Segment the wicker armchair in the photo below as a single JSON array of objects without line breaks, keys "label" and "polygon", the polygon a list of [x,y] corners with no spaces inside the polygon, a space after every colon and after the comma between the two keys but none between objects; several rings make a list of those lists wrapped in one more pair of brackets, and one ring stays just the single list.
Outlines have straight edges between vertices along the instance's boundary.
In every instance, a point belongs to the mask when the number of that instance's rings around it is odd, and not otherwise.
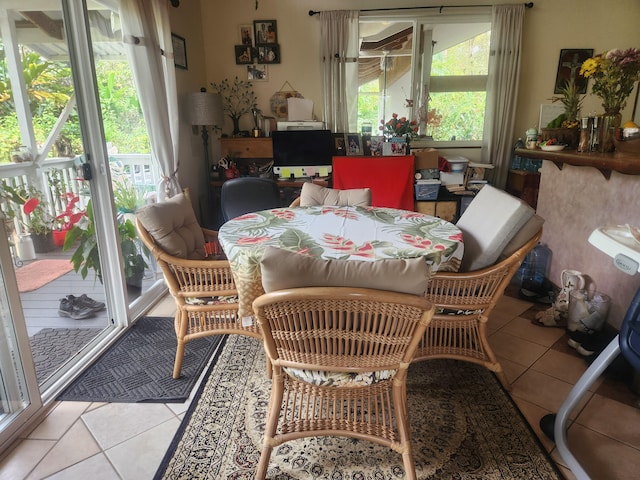
[{"label": "wicker armchair", "polygon": [[489,267],[480,270],[464,273],[435,272],[430,281],[426,293],[426,298],[435,304],[436,312],[415,353],[414,362],[436,358],[447,358],[467,361],[479,364],[494,372],[504,387],[509,391],[510,385],[487,339],[487,324],[490,314],[527,254],[536,246],[542,234],[541,229],[520,248],[507,258]]},{"label": "wicker armchair", "polygon": [[[256,477],[264,480],[273,448],[287,441],[303,437],[332,435],[357,438],[378,443],[402,454],[407,479],[415,479],[406,396],[406,378],[408,365],[433,313],[432,304],[420,296],[371,289],[336,287],[311,287],[276,291],[262,295],[253,302],[256,317],[263,333],[265,349],[272,366],[273,382],[263,447]],[[373,381],[358,381],[363,375]]]},{"label": "wicker armchair", "polygon": [[177,338],[177,347],[173,374],[173,378],[179,378],[186,344],[190,341],[204,336],[233,333],[247,335],[261,340],[262,336],[256,324],[244,327],[238,315],[237,291],[229,265],[217,242],[217,232],[202,228],[203,233],[207,242],[204,247],[215,247],[206,249],[210,259],[198,260],[189,260],[170,255],[161,248],[137,218],[136,224],[140,238],[153,255],[162,271],[170,292],[176,303],[175,329]]}]

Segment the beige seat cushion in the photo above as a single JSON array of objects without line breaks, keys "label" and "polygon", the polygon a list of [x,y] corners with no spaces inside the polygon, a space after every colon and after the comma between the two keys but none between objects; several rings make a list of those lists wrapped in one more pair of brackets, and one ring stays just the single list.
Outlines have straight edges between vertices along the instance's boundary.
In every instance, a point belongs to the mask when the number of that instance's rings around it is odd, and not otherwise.
[{"label": "beige seat cushion", "polygon": [[322,286],[339,286],[368,288],[420,295],[424,295],[430,276],[430,268],[423,258],[399,259],[383,259],[374,261],[342,260],[322,259],[299,254],[267,245],[261,263],[262,282],[265,292],[292,288]]},{"label": "beige seat cushion", "polygon": [[310,182],[305,182],[302,186],[300,198],[300,206],[332,205],[333,206],[371,206],[371,192],[370,188],[340,190],[323,187]]},{"label": "beige seat cushion", "polygon": [[154,239],[159,246],[167,253],[178,258],[198,260],[205,258],[205,239],[190,202],[184,194],[181,193],[163,202],[147,205],[137,210],[136,215],[144,227]]},{"label": "beige seat cushion", "polygon": [[497,260],[507,245],[521,228],[528,222],[535,212],[530,206],[520,199],[490,185],[485,185],[472,201],[456,224],[463,234],[464,246],[464,253],[460,271],[475,271],[491,265]]}]

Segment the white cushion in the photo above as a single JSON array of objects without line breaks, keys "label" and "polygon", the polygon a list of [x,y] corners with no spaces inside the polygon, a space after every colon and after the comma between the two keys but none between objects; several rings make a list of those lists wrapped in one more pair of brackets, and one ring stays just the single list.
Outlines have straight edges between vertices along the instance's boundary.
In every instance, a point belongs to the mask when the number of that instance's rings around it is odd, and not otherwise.
[{"label": "white cushion", "polygon": [[464,253],[460,271],[475,271],[494,264],[507,245],[516,234],[529,220],[536,212],[523,201],[493,186],[486,185],[477,194],[456,224],[463,234],[464,246]]},{"label": "white cushion", "polygon": [[371,191],[369,188],[341,190],[328,188],[309,182],[305,182],[302,187],[300,198],[300,206],[313,206],[320,205],[343,206],[371,206]]},{"label": "white cushion", "polygon": [[523,246],[541,229],[544,223],[544,219],[535,213],[524,225],[509,242],[504,249],[499,257],[500,260],[508,258]]},{"label": "white cushion", "polygon": [[423,296],[430,277],[430,268],[423,257],[404,259],[382,259],[374,261],[326,259],[311,257],[270,246],[266,246],[261,263],[262,284],[265,292],[293,288],[321,286],[358,287],[392,291]]}]

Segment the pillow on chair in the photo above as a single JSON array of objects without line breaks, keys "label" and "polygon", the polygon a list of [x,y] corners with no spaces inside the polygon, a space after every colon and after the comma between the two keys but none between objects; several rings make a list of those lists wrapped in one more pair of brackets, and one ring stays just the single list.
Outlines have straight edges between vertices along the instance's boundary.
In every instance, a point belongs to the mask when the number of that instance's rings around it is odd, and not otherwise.
[{"label": "pillow on chair", "polygon": [[311,257],[270,246],[266,246],[261,263],[262,282],[265,292],[293,288],[321,286],[339,286],[368,288],[406,293],[423,296],[430,277],[430,267],[423,258],[397,259],[383,259],[374,261],[350,260],[334,260]]},{"label": "pillow on chair", "polygon": [[531,218],[535,212],[528,204],[504,191],[489,185],[485,185],[472,201],[456,224],[463,234],[464,244],[464,253],[460,271],[475,271],[494,264],[507,245],[516,234]]},{"label": "pillow on chair", "polygon": [[196,260],[205,259],[205,239],[190,202],[184,194],[180,193],[163,202],[147,205],[137,210],[136,215],[141,223],[161,248],[171,255],[179,258]]},{"label": "pillow on chair", "polygon": [[499,261],[509,257],[518,250],[534,236],[542,227],[544,223],[544,219],[535,213],[516,234],[505,247],[499,257]]},{"label": "pillow on chair", "polygon": [[371,206],[371,192],[370,188],[340,190],[323,187],[310,182],[305,182],[302,186],[300,198],[300,206],[330,205],[335,206]]}]

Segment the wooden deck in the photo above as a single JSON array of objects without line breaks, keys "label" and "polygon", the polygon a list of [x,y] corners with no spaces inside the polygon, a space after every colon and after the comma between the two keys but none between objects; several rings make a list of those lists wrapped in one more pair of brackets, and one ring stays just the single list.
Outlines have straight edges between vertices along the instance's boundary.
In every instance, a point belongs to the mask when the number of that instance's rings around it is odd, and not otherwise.
[{"label": "wooden deck", "polygon": [[[44,328],[105,328],[110,323],[106,309],[97,313],[92,317],[80,320],[76,320],[58,315],[58,309],[61,299],[69,295],[79,296],[85,294],[97,301],[105,302],[104,287],[94,276],[92,271],[83,281],[81,275],[72,271],[34,291],[21,293],[20,295],[29,336],[31,337]],[[56,250],[49,253],[37,254],[37,260],[57,258],[58,259],[69,259],[72,253]],[[143,289],[154,281],[153,272],[148,269],[145,273],[145,278],[143,282]]]}]

